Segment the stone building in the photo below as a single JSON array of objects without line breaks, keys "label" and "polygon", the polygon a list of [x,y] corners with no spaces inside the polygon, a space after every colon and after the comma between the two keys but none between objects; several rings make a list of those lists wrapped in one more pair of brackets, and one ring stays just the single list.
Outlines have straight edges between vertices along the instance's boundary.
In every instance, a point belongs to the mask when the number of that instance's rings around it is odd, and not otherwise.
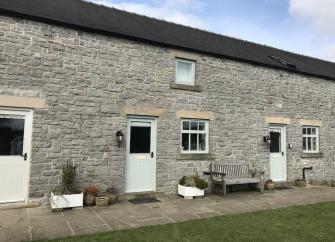
[{"label": "stone building", "polygon": [[[208,169],[209,163],[247,163],[265,170],[265,176],[279,182],[292,181],[302,177],[302,168],[312,166],[313,170],[306,172],[308,179],[319,181],[331,180],[335,173],[335,63],[325,61],[188,27],[162,21],[77,0],[1,0],[0,8],[0,202],[17,201],[46,197],[60,182],[61,168],[68,161],[78,165],[77,186],[84,187],[93,182],[103,189],[114,186],[119,194],[152,191],[176,194],[176,185],[183,175],[196,173],[201,174]],[[122,142],[118,142],[117,132],[124,135]]]}]

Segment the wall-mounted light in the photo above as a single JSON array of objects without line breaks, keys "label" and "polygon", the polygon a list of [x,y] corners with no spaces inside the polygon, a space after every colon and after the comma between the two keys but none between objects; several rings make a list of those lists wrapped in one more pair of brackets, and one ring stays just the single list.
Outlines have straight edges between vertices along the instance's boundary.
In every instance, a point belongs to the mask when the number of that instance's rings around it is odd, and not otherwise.
[{"label": "wall-mounted light", "polygon": [[269,134],[265,134],[267,135],[263,136],[263,142],[264,142],[268,145],[272,144],[271,143],[271,139]]},{"label": "wall-mounted light", "polygon": [[120,130],[116,132],[117,141],[118,145],[118,147],[121,147],[122,144],[124,139],[124,135],[122,131],[120,131]]}]

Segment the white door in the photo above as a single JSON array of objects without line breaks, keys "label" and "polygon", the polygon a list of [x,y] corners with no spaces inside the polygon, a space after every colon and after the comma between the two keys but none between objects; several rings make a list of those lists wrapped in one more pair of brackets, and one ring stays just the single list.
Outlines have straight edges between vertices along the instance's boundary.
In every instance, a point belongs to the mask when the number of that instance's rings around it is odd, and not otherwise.
[{"label": "white door", "polygon": [[286,162],[286,127],[284,126],[279,126],[271,125],[270,128],[270,136],[271,140],[270,149],[270,178],[274,181],[286,181],[287,177]]},{"label": "white door", "polygon": [[156,191],[156,120],[147,118],[128,118],[127,143],[127,148],[126,150],[127,154],[126,171],[125,192],[128,193],[137,192]]},{"label": "white door", "polygon": [[30,148],[32,125],[32,111],[25,111],[5,110],[0,110],[0,203],[26,201],[28,190],[28,175],[29,163],[28,159],[30,155]]}]

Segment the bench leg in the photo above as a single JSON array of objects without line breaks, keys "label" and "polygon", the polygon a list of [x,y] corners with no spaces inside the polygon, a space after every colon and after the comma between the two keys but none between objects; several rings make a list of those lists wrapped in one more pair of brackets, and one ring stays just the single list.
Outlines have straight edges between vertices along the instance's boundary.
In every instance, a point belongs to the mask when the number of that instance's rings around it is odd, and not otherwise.
[{"label": "bench leg", "polygon": [[260,186],[260,191],[263,195],[264,191],[264,184],[265,186],[263,178],[260,183],[261,188]]},{"label": "bench leg", "polygon": [[224,198],[227,194],[227,191],[226,184],[224,181],[222,185],[223,194]]}]

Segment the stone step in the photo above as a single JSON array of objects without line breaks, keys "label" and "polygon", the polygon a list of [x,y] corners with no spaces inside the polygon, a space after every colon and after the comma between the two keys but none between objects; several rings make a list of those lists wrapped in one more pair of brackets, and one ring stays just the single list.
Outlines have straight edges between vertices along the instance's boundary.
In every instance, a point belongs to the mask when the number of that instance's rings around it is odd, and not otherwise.
[{"label": "stone step", "polygon": [[41,204],[37,202],[26,202],[28,203],[22,202],[19,202],[15,203],[8,203],[0,204],[0,211],[2,210],[17,209],[26,208],[30,208],[39,207]]},{"label": "stone step", "polygon": [[160,192],[137,192],[135,193],[127,193],[122,195],[118,195],[118,200],[126,200],[137,199],[152,198],[156,198],[164,193]]}]

